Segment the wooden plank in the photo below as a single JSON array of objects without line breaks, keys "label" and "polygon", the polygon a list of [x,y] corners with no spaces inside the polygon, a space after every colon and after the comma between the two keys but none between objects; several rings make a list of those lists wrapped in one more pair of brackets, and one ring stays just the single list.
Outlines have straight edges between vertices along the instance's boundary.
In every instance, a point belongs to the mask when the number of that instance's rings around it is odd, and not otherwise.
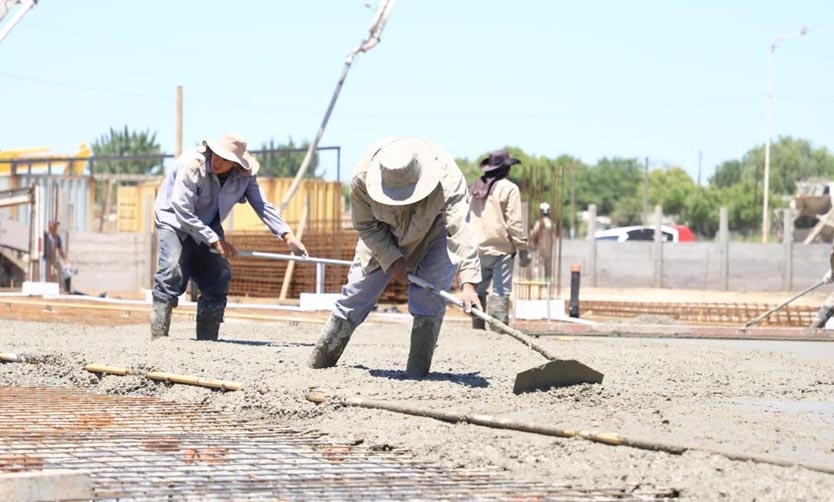
[{"label": "wooden plank", "polygon": [[92,484],[89,473],[81,471],[65,470],[49,470],[45,471],[34,471],[4,474],[0,474],[0,502],[31,502],[48,500],[53,501],[88,500],[93,498]]},{"label": "wooden plank", "polygon": [[[279,297],[281,301],[286,300],[287,295],[292,277],[295,266],[294,260],[287,263]],[[298,227],[297,235],[298,239],[303,241],[303,236],[309,213],[308,208],[309,210],[310,200],[308,196],[307,203],[303,209],[301,217],[301,221]]]}]

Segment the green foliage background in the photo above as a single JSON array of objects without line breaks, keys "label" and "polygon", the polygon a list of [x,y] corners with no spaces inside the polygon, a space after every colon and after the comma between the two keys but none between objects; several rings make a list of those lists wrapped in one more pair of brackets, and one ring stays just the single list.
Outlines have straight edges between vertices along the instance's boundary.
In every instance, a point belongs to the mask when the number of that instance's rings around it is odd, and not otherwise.
[{"label": "green foliage background", "polygon": [[[523,195],[535,209],[542,200],[551,203],[561,201],[565,208],[563,222],[566,229],[573,224],[569,208],[572,200],[576,211],[585,210],[591,204],[597,205],[597,215],[608,215],[615,226],[641,224],[644,212],[643,193],[648,180],[648,211],[652,212],[655,205],[660,205],[665,215],[691,227],[701,237],[712,238],[718,230],[719,208],[727,207],[730,230],[743,239],[753,237],[761,230],[763,189],[764,144],[747,151],[740,159],[729,160],[718,165],[706,185],[700,186],[679,166],[654,167],[646,174],[645,162],[635,158],[604,158],[591,166],[568,156],[553,158],[530,156],[517,147],[508,147],[511,155],[522,160],[522,164],[513,168],[510,178],[521,186],[527,185]],[[834,155],[825,148],[814,148],[807,140],[781,136],[771,147],[769,206],[775,211],[785,207],[796,190],[796,182],[805,179],[821,178],[834,181]],[[479,176],[478,162],[484,155],[475,160],[459,159],[459,164],[471,183]],[[571,174],[564,176],[560,190],[557,178],[548,174],[563,167]],[[530,171],[544,171],[545,174],[530,175]],[[771,221],[780,221],[772,216]]]}]

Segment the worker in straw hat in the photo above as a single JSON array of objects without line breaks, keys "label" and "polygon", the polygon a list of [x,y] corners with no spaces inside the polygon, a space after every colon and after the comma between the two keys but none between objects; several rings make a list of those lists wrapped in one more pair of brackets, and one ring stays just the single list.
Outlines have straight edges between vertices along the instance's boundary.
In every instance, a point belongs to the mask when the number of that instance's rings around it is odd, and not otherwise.
[{"label": "worker in straw hat", "polygon": [[[480,307],[474,285],[481,279],[476,243],[467,226],[467,188],[465,178],[452,157],[440,145],[415,137],[403,137],[380,141],[367,150],[357,165],[351,184],[351,210],[353,224],[359,234],[354,261],[350,267],[342,298],[337,301],[308,362],[312,368],[334,367],[344,351],[353,332],[365,319],[390,281],[401,279],[412,273],[448,291],[457,268],[461,285],[460,297],[467,311]],[[408,304],[413,320],[406,374],[409,378],[422,378],[428,374],[445,312],[445,300],[431,292],[412,284],[408,290]]]},{"label": "worker in straw hat", "polygon": [[293,254],[307,256],[307,251],[301,241],[295,237],[274,206],[265,199],[257,178],[259,163],[247,150],[245,139],[227,132],[218,141],[203,141],[201,146],[187,150],[177,159],[175,169],[166,176],[160,189],[155,204],[155,217],[158,245],[158,265],[154,278],[151,334],[153,339],[168,336],[172,312],[191,277],[195,280],[200,290],[196,316],[196,336],[198,340],[218,340],[220,324],[223,320],[231,274],[228,258],[236,254],[235,248],[227,241],[221,225],[236,203],[246,201],[274,235],[285,242]]},{"label": "worker in straw hat", "polygon": [[[506,149],[501,149],[492,152],[480,162],[481,177],[470,187],[471,196],[470,213],[471,225],[479,246],[482,280],[476,288],[481,303],[486,302],[486,307],[489,314],[506,324],[509,322],[509,312],[514,266],[517,254],[520,266],[524,267],[529,266],[528,245],[522,220],[522,207],[519,187],[508,178],[512,166],[521,163],[518,159],[512,158]],[[485,329],[483,320],[473,318],[473,329]],[[491,285],[492,294],[487,300],[487,292]]]}]

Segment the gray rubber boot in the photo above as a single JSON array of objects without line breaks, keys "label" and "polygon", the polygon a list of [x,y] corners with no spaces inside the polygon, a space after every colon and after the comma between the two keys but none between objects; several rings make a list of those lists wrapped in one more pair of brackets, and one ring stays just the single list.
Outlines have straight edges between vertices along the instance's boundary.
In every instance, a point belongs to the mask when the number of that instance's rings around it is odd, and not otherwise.
[{"label": "gray rubber boot", "polygon": [[817,312],[815,320],[811,323],[810,328],[823,328],[827,322],[832,316],[834,313],[834,308],[823,305]]},{"label": "gray rubber boot", "polygon": [[[485,330],[485,321],[474,317],[472,319],[472,329],[481,330]],[[479,300],[481,304],[483,311],[486,312],[487,304],[487,295],[478,295]]]},{"label": "gray rubber boot", "polygon": [[338,361],[346,347],[356,327],[349,320],[343,319],[331,314],[322,330],[320,337],[308,361],[308,367],[315,369],[327,368],[334,366]]},{"label": "gray rubber boot", "polygon": [[411,334],[411,343],[406,372],[407,378],[418,379],[422,379],[429,373],[436,344],[442,323],[442,319],[435,317],[430,317],[414,316]]},{"label": "gray rubber boot", "polygon": [[217,341],[219,338],[219,328],[221,321],[212,316],[202,316],[197,318],[196,325],[196,339],[199,341]]},{"label": "gray rubber boot", "polygon": [[[496,296],[492,295],[488,301],[488,314],[507,325],[509,324],[509,310],[510,298],[508,297]],[[496,332],[500,332],[500,330],[490,325],[489,330]]]},{"label": "gray rubber boot", "polygon": [[152,340],[168,336],[173,308],[173,305],[162,301],[154,300],[153,302],[151,314],[151,334]]}]

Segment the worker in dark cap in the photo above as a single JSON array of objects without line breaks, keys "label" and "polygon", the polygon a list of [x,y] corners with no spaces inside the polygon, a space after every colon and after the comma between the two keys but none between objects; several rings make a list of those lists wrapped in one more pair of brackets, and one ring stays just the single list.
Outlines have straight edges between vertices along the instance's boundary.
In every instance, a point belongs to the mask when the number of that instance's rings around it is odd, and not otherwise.
[{"label": "worker in dark cap", "polygon": [[[508,178],[512,166],[521,163],[518,159],[512,158],[505,148],[491,153],[480,162],[481,176],[470,188],[470,217],[471,227],[479,246],[479,255],[482,279],[477,288],[480,304],[486,303],[487,313],[506,324],[509,320],[510,299],[512,288],[514,261],[517,254],[520,266],[525,267],[529,265],[528,245],[522,222],[522,207],[519,187]],[[484,320],[473,318],[473,329],[484,329]],[[487,292],[491,284],[492,294],[487,300]]]}]

